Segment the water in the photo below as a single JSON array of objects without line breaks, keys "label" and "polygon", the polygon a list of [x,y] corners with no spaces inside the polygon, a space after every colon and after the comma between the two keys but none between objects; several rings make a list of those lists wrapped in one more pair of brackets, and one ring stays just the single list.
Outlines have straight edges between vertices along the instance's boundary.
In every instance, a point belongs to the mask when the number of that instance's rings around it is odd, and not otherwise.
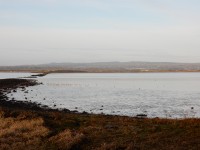
[{"label": "water", "polygon": [[47,105],[54,108],[66,108],[72,110],[85,111],[91,113],[102,113],[116,115],[134,116],[138,114],[146,114],[150,117],[175,118],[196,117],[200,117],[200,73],[105,73],[82,73],[60,74],[50,74],[44,77],[38,78],[38,81],[44,84],[26,88],[30,93],[25,93],[19,88],[16,93],[10,93],[10,100],[13,96],[17,100],[26,100],[25,97],[32,101]]},{"label": "water", "polygon": [[0,72],[0,79],[14,78],[21,78],[30,76],[36,73],[32,73],[20,72]]}]

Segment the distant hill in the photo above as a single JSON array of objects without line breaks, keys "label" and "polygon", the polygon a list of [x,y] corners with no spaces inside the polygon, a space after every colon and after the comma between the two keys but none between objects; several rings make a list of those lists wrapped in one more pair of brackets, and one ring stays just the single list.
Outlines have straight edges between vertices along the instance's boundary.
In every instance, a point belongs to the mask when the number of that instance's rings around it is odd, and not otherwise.
[{"label": "distant hill", "polygon": [[190,71],[200,71],[200,63],[183,63],[163,62],[137,62],[131,61],[133,62],[106,62],[86,63],[53,63],[37,65],[33,65],[13,66],[0,66],[0,70],[3,71],[47,71],[58,72],[56,71],[63,72],[79,72],[77,71],[86,72],[169,72]]}]

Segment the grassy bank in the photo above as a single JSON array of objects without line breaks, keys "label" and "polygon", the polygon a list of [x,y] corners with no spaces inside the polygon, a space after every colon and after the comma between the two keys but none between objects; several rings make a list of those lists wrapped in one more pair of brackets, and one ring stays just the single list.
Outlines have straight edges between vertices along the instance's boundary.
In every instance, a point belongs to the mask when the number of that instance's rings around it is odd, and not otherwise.
[{"label": "grassy bank", "polygon": [[148,149],[161,150],[167,150],[171,149],[176,150],[196,150],[200,149],[200,119],[185,119],[181,120],[169,119],[161,119],[157,118],[153,119],[139,119],[135,118],[118,116],[98,115],[73,113],[68,110],[62,111],[40,108],[37,104],[27,103],[19,103],[15,101],[8,101],[5,93],[20,87],[23,88],[27,86],[33,86],[37,83],[33,80],[14,79],[10,80],[0,80],[0,150],[36,150],[68,150],[73,149],[82,150],[89,150],[93,149],[98,150],[119,150],[124,149],[129,150],[140,149],[144,150]]},{"label": "grassy bank", "polygon": [[188,149],[192,149],[196,150],[200,148],[200,119],[168,120],[170,119],[139,119],[127,117],[111,116],[101,115],[79,114],[68,113],[56,111],[35,110],[24,110],[20,108],[14,108],[0,107],[0,149],[49,149],[88,149],[86,150],[95,149],[101,150],[112,149],[125,149],[129,150],[136,149],[181,149],[179,150]]}]

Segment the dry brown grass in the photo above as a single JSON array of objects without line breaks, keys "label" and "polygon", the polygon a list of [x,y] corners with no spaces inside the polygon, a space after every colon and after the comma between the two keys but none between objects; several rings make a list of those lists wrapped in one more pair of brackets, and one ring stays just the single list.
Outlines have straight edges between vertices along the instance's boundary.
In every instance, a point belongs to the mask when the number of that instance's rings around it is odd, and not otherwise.
[{"label": "dry brown grass", "polygon": [[57,148],[61,150],[66,150],[78,148],[77,145],[79,145],[82,141],[83,143],[83,141],[85,137],[82,133],[78,133],[74,132],[74,134],[70,129],[69,131],[68,129],[64,131],[55,136],[51,137],[49,140],[50,143],[56,145]]},{"label": "dry brown grass", "polygon": [[13,118],[2,118],[1,116],[0,121],[0,149],[3,150],[9,150],[30,149],[44,149],[44,144],[43,144],[41,139],[47,135],[49,131],[46,127],[42,126],[44,122],[42,118],[33,119],[29,120],[20,120]]},{"label": "dry brown grass", "polygon": [[0,115],[0,149],[5,150],[9,149],[20,150],[28,149],[36,150],[75,150],[73,149],[82,150],[116,150],[120,149],[129,150],[137,149],[146,150],[152,149],[157,150],[196,150],[200,149],[200,119],[186,119],[182,120],[164,119],[138,119],[127,117],[97,115],[81,114],[73,114],[55,111],[36,111],[17,109],[14,110],[9,108],[1,108]]}]

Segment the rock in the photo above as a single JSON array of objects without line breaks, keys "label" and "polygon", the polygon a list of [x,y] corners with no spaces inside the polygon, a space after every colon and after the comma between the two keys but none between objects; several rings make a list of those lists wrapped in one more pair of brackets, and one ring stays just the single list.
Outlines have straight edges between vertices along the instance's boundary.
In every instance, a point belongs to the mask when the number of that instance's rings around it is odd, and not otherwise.
[{"label": "rock", "polygon": [[83,111],[82,114],[89,114],[85,111]]},{"label": "rock", "polygon": [[78,111],[76,110],[72,110],[74,111],[69,111],[73,113],[78,113]]},{"label": "rock", "polygon": [[48,106],[46,105],[42,105],[42,108],[48,108]]},{"label": "rock", "polygon": [[62,110],[62,111],[67,113],[72,112],[70,110],[65,108],[65,109]]},{"label": "rock", "polygon": [[147,115],[145,114],[138,114],[137,113],[136,118],[147,118]]}]

